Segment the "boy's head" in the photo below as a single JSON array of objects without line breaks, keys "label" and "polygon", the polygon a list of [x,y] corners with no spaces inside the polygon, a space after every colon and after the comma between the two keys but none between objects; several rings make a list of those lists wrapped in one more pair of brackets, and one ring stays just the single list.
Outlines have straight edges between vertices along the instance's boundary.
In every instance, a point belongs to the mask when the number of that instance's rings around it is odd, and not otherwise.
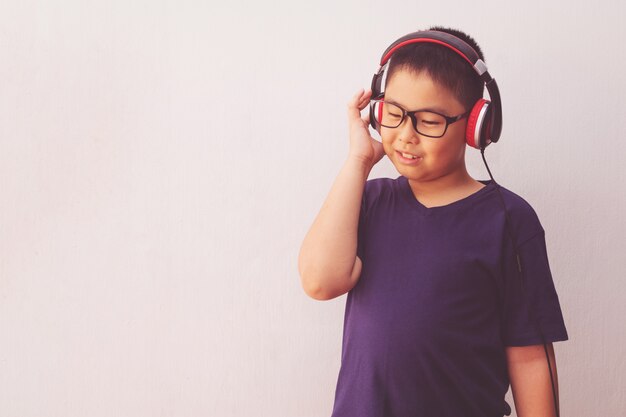
[{"label": "boy's head", "polygon": [[[467,118],[475,103],[482,99],[484,83],[470,64],[457,53],[444,46],[429,42],[418,42],[403,46],[393,52],[387,71],[384,91],[383,104],[373,104],[372,113],[378,119],[384,117],[380,131],[385,152],[399,172],[413,183],[431,182],[441,179],[450,186],[468,180],[469,176],[465,167],[466,130],[468,122]],[[460,38],[474,48],[481,59],[483,55],[473,39],[461,32],[448,29],[432,28],[431,30],[444,31]]]}]

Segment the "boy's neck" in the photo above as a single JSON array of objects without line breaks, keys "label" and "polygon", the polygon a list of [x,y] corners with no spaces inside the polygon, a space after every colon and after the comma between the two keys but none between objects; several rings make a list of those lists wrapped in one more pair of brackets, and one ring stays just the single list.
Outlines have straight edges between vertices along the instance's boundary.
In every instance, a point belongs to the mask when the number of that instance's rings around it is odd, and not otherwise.
[{"label": "boy's neck", "polygon": [[448,204],[466,197],[486,186],[472,178],[466,170],[461,170],[456,172],[436,179],[431,181],[421,181],[419,182],[409,179],[408,182],[415,197],[421,203],[428,207]]}]

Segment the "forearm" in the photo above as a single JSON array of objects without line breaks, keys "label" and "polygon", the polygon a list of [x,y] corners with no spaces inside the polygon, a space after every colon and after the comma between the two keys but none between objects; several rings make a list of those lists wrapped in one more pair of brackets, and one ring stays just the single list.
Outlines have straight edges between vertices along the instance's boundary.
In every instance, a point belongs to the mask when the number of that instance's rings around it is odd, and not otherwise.
[{"label": "forearm", "polygon": [[333,298],[348,291],[353,285],[355,268],[360,269],[360,265],[355,265],[356,257],[358,226],[360,208],[364,186],[371,168],[365,163],[355,158],[348,158],[334,182],[328,195],[305,238],[301,247],[298,263],[299,270],[303,287],[310,296],[320,299],[326,299]]},{"label": "forearm", "polygon": [[[507,348],[508,366],[512,390],[516,411],[518,417],[556,417],[552,387],[550,374],[543,345]],[[550,342],[547,346],[556,394],[557,405],[559,404],[558,387],[558,377],[553,346]]]}]

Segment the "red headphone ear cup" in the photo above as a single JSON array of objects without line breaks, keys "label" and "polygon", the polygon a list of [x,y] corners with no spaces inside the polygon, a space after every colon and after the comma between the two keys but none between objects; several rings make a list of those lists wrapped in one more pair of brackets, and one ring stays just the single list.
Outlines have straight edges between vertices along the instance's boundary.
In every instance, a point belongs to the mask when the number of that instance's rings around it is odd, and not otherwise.
[{"label": "red headphone ear cup", "polygon": [[466,132],[466,141],[468,145],[474,148],[480,149],[486,141],[485,136],[486,132],[485,127],[487,118],[485,117],[489,109],[488,109],[490,101],[481,98],[474,105],[468,117]]},{"label": "red headphone ear cup", "polygon": [[371,104],[370,105],[370,124],[380,135],[381,127],[377,120],[381,120],[384,102],[380,101],[377,105]]}]

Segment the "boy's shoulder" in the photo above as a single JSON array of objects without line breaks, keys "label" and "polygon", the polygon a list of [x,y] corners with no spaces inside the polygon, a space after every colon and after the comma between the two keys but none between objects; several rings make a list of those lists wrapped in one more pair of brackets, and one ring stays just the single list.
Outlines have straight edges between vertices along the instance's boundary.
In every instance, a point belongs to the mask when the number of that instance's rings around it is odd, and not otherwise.
[{"label": "boy's shoulder", "polygon": [[387,206],[389,202],[401,198],[402,190],[399,183],[402,176],[394,179],[381,177],[381,178],[368,179],[365,184],[361,204],[361,214],[365,218],[373,208],[381,206]]},{"label": "boy's shoulder", "polygon": [[[526,240],[538,234],[546,233],[545,232],[537,213],[533,206],[528,202],[526,198],[515,192],[499,184],[494,184],[491,180],[490,183],[494,188],[494,193],[499,200],[499,208],[506,217],[502,208],[502,202],[506,208],[506,213],[508,213],[508,221],[510,221],[516,236],[519,236],[518,244],[522,244]],[[495,188],[498,188],[502,198],[496,193],[499,192]]]},{"label": "boy's shoulder", "polygon": [[521,214],[528,214],[536,216],[536,212],[532,205],[528,202],[526,198],[519,194],[500,184],[495,184],[495,186],[499,188],[506,207],[510,212],[515,212]]},{"label": "boy's shoulder", "polygon": [[382,198],[388,198],[399,195],[401,191],[400,183],[402,176],[395,178],[396,179],[383,177],[379,178],[369,179],[366,181],[363,195],[363,205],[370,205],[376,202]]},{"label": "boy's shoulder", "polygon": [[393,179],[393,178],[380,177],[380,178],[367,179],[365,186],[365,190],[370,194],[379,194],[383,192],[391,190],[398,182],[401,177]]}]

